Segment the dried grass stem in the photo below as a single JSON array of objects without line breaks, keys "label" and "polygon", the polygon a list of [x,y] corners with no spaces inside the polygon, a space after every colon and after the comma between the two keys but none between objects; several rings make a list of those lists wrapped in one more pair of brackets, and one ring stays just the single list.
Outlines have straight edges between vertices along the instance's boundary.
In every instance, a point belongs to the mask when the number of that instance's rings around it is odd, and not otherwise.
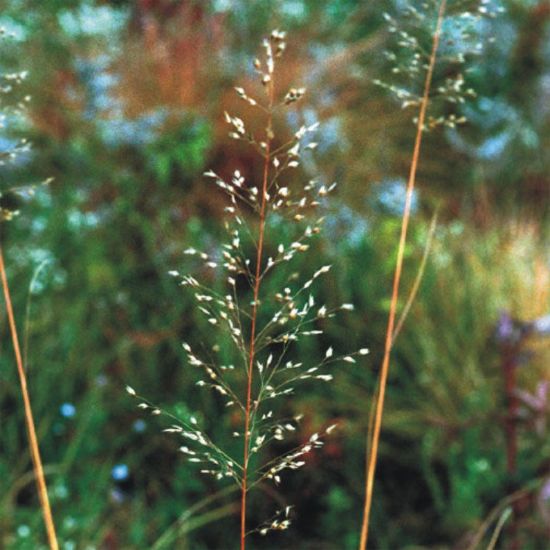
[{"label": "dried grass stem", "polygon": [[5,300],[8,319],[14,350],[24,405],[24,409],[30,449],[40,502],[44,518],[49,546],[51,550],[58,550],[58,544],[50,505],[47,490],[43,467],[40,455],[38,443],[29,394],[27,386],[27,381],[22,359],[17,332],[4,261],[2,248],[0,244],[0,272]]}]

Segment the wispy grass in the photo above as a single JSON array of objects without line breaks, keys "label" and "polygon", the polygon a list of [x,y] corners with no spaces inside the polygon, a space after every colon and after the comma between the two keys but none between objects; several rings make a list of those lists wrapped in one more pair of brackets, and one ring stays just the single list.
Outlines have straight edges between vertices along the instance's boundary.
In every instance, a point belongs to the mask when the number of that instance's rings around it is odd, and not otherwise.
[{"label": "wispy grass", "polygon": [[432,80],[446,6],[446,0],[442,0],[439,9],[424,87],[424,93],[420,105],[415,142],[407,187],[396,266],[394,274],[391,300],[385,339],[384,351],[376,400],[372,433],[372,439],[369,445],[366,466],[366,475],[365,498],[361,531],[360,550],[366,550],[367,545],[375,475],[386,387],[389,369],[391,350],[394,339],[394,327],[399,295],[399,288],[403,264],[408,227],[410,219],[411,207],[416,178]]},{"label": "wispy grass", "polygon": [[[417,9],[411,2],[405,5],[404,12],[409,20],[410,30],[389,14],[385,14],[390,33],[396,36],[401,55],[386,51],[387,58],[395,64],[391,72],[399,79],[399,84],[389,83],[379,80],[374,81],[392,92],[399,99],[403,109],[412,108],[418,110],[414,119],[416,131],[407,184],[405,202],[401,223],[401,230],[393,279],[392,291],[380,375],[376,391],[374,417],[370,418],[367,449],[365,499],[360,544],[361,550],[365,550],[367,545],[378,450],[391,353],[396,334],[401,330],[402,321],[394,328],[399,300],[400,287],[413,194],[415,188],[424,132],[439,127],[445,127],[453,130],[468,120],[454,109],[476,95],[474,90],[468,86],[462,68],[468,56],[482,54],[482,45],[477,38],[481,20],[485,17],[493,18],[501,10],[488,1],[479,3],[473,2],[436,0],[424,3]],[[418,289],[419,279],[417,278],[404,311],[405,317]],[[434,102],[443,108],[440,113],[428,114],[428,108]],[[452,33],[448,40],[441,41],[444,32]],[[421,275],[425,266],[425,257],[419,270]],[[433,85],[437,69],[438,81]],[[432,19],[434,23],[430,29]]]},{"label": "wispy grass", "polygon": [[[299,87],[281,90],[277,78],[283,69],[280,60],[286,48],[286,33],[275,30],[263,42],[264,54],[253,63],[266,99],[255,97],[239,86],[234,90],[248,109],[252,108],[256,116],[251,122],[225,112],[225,119],[230,128],[229,137],[249,145],[260,159],[260,182],[256,185],[249,175],[250,166],[235,170],[230,179],[210,170],[204,175],[228,196],[226,228],[229,240],[216,251],[204,252],[189,246],[185,253],[200,260],[204,273],[213,273],[223,283],[215,290],[191,276],[174,271],[170,273],[195,294],[198,309],[216,335],[216,344],[197,353],[188,343],[182,344],[189,363],[203,373],[197,386],[211,389],[231,412],[242,419],[242,430],[233,431],[233,437],[242,442],[242,454],[239,458],[232,448],[218,445],[194,414],[182,419],[143,399],[139,406],[157,415],[166,415],[173,423],[166,431],[183,437],[187,442],[180,449],[190,462],[199,465],[203,474],[234,482],[240,490],[239,523],[239,547],[244,550],[248,535],[287,530],[291,523],[292,506],[287,505],[279,509],[267,520],[252,527],[248,518],[250,490],[268,484],[280,485],[283,474],[303,468],[311,451],[323,447],[323,440],[336,426],[330,425],[308,436],[299,435],[301,415],[288,416],[278,402],[290,399],[299,384],[315,382],[331,383],[334,379],[333,368],[338,362],[352,364],[369,352],[365,347],[353,353],[338,355],[330,345],[320,357],[289,358],[297,341],[323,335],[326,321],[341,311],[353,310],[352,304],[345,303],[335,307],[317,303],[314,293],[316,282],[331,270],[331,264],[315,267],[305,264],[306,274],[293,271],[284,274],[283,268],[305,253],[322,230],[323,216],[318,214],[337,184],[308,179],[303,183],[294,176],[306,155],[312,154],[318,144],[310,139],[319,124],[303,125],[289,136],[275,130],[275,117],[280,119],[305,95],[306,89]],[[271,443],[278,445],[286,441],[284,453],[270,459],[262,459],[263,450]],[[282,274],[282,288],[265,285],[275,272]],[[232,350],[221,355],[221,344],[228,341]],[[134,389],[128,388],[129,393],[137,397]]]}]

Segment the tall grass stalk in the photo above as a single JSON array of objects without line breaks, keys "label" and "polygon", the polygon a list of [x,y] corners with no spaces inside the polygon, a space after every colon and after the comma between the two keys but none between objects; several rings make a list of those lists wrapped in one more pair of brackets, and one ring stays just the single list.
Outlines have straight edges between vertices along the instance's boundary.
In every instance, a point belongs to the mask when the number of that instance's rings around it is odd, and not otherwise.
[{"label": "tall grass stalk", "polygon": [[0,243],[0,274],[3,290],[10,331],[12,339],[24,406],[25,417],[29,441],[29,445],[38,492],[46,529],[49,546],[51,550],[59,550],[54,523],[48,496],[43,466],[40,454],[38,442],[29,394],[27,384],[27,380],[22,358],[13,310],[5,266],[2,247]]},{"label": "tall grass stalk", "polygon": [[360,550],[366,550],[368,540],[370,513],[372,504],[374,481],[384,404],[386,387],[390,361],[391,350],[394,338],[394,328],[402,269],[413,194],[419,160],[433,73],[436,61],[442,26],[446,8],[446,0],[442,0],[439,7],[435,30],[433,36],[432,48],[424,84],[424,93],[420,104],[416,135],[407,187],[405,206],[403,213],[401,231],[396,264],[393,280],[392,294],[385,338],[384,352],[376,401],[372,434],[372,441],[367,452],[365,497],[360,543]]}]

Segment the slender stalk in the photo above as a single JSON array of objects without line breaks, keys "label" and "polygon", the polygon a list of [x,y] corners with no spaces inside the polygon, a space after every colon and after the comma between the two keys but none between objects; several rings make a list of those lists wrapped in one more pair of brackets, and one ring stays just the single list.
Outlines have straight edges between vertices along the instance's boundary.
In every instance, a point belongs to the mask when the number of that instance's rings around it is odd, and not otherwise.
[{"label": "slender stalk", "polygon": [[520,346],[507,345],[502,353],[503,357],[503,369],[505,380],[505,390],[508,410],[505,419],[506,452],[507,462],[507,472],[511,479],[515,476],[517,468],[518,443],[517,438],[517,427],[519,400],[516,394],[517,388],[516,372],[518,364],[518,355],[521,350]]},{"label": "slender stalk", "polygon": [[260,219],[253,296],[250,339],[248,359],[247,384],[247,393],[245,411],[243,466],[241,497],[241,550],[245,550],[246,542],[246,520],[247,492],[250,432],[252,383],[253,379],[253,367],[255,356],[255,345],[259,295],[261,282],[261,267],[263,251],[267,204],[267,192],[269,176],[269,169],[271,158],[272,122],[274,91],[273,80],[271,79],[268,84],[269,103],[266,132],[266,148],[265,152],[260,213]]},{"label": "slender stalk", "polygon": [[385,395],[393,337],[402,268],[413,193],[416,180],[416,176],[420,153],[422,138],[432,79],[446,5],[446,0],[442,0],[440,4],[426,78],[424,85],[424,90],[418,119],[416,135],[407,188],[396,266],[394,274],[392,294],[385,340],[384,354],[381,368],[379,389],[377,399],[372,438],[372,442],[367,459],[367,465],[366,492],[359,550],[366,550],[368,536],[370,512],[372,503],[373,488]]},{"label": "slender stalk", "polygon": [[30,449],[37,485],[38,492],[45,523],[49,545],[51,550],[58,550],[58,544],[48,496],[43,467],[40,455],[38,443],[32,411],[30,399],[27,386],[27,381],[22,359],[13,311],[4,261],[2,249],[0,244],[0,272],[5,300],[10,330],[12,338],[23,400]]},{"label": "slender stalk", "polygon": [[431,220],[429,230],[420,265],[417,274],[410,292],[400,317],[393,334],[393,341],[394,343],[403,326],[414,302],[422,281],[430,251],[437,223],[438,212],[436,211]]},{"label": "slender stalk", "polygon": [[504,512],[504,510],[520,500],[528,497],[538,490],[544,481],[539,478],[528,483],[528,484],[502,499],[491,511],[487,517],[483,522],[477,531],[466,549],[467,550],[479,550],[483,539],[492,523]]},{"label": "slender stalk", "polygon": [[23,337],[23,365],[26,372],[28,368],[28,351],[29,337],[31,329],[31,324],[30,319],[32,296],[34,286],[42,270],[47,264],[49,260],[44,260],[35,271],[29,285],[27,296],[26,310]]},{"label": "slender stalk", "polygon": [[504,510],[495,528],[494,532],[488,545],[487,550],[494,550],[497,542],[505,523],[512,514],[512,509],[509,507]]},{"label": "slender stalk", "polygon": [[[202,525],[204,520],[211,517],[209,512],[199,516],[194,517],[197,513],[217,500],[234,492],[238,488],[234,486],[230,486],[206,497],[184,511],[180,517],[168,528],[152,546],[150,550],[160,550],[164,548],[169,548],[169,545],[174,543],[178,537],[188,532],[197,526]],[[234,513],[236,505],[234,502],[229,509]],[[226,510],[227,506],[222,506],[218,510]]]},{"label": "slender stalk", "polygon": [[[517,471],[518,445],[518,433],[517,428],[519,401],[517,394],[517,382],[516,373],[519,363],[520,356],[524,342],[524,338],[520,338],[518,342],[505,342],[501,349],[502,369],[505,381],[505,391],[507,406],[507,413],[504,419],[507,465],[507,471],[510,483],[514,482]],[[513,512],[511,522],[507,529],[510,542],[510,550],[518,550],[519,544],[517,534],[517,519],[520,513],[520,508],[516,501],[511,507]]]}]

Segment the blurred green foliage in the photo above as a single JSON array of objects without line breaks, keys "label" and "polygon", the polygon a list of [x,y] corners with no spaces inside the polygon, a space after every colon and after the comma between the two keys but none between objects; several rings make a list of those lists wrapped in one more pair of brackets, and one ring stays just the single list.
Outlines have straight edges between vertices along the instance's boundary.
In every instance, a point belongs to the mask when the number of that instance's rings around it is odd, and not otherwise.
[{"label": "blurred green foliage", "polygon": [[[372,353],[365,363],[340,368],[334,386],[302,392],[288,405],[305,414],[305,433],[336,418],[343,428],[281,491],[296,508],[296,520],[288,534],[252,542],[260,548],[355,548],[358,540],[368,414],[381,355],[412,131],[409,114],[371,83],[391,70],[382,53],[388,42],[381,13],[394,2],[368,3],[351,0],[210,1],[79,2],[4,0],[0,22],[16,33],[19,55],[1,56],[0,64],[30,71],[21,93],[31,95],[27,127],[17,127],[1,139],[30,138],[34,149],[17,164],[1,171],[2,182],[37,182],[53,176],[55,181],[23,205],[21,218],[1,228],[20,331],[25,341],[30,388],[62,548],[231,548],[237,525],[232,494],[221,494],[191,515],[192,507],[221,489],[189,469],[177,452],[178,442],[161,433],[162,423],[139,414],[122,389],[127,382],[177,414],[199,411],[216,438],[228,438],[234,421],[213,396],[197,391],[193,375],[184,365],[180,342],[198,343],[211,336],[189,297],[166,273],[183,265],[182,250],[188,246],[215,251],[220,240],[223,200],[201,176],[205,169],[258,171],[249,152],[227,141],[221,113],[244,109],[229,93],[232,86],[252,83],[249,61],[262,35],[277,25],[290,31],[287,84],[305,83],[310,91],[301,108],[275,123],[289,132],[302,122],[320,121],[319,152],[299,176],[341,181],[339,198],[328,208],[325,235],[314,244],[314,265],[333,264],[334,268],[318,289],[318,302],[353,302],[357,308],[328,329],[318,346],[302,341],[296,355],[316,356],[329,345],[344,351],[367,345]],[[523,409],[517,471],[513,479],[507,474],[503,420],[506,410],[501,350],[493,335],[502,309],[526,321],[548,313],[548,249],[550,13],[545,2],[507,0],[505,13],[484,31],[488,46],[483,57],[469,61],[478,99],[465,107],[470,122],[464,129],[427,135],[403,284],[403,302],[416,274],[435,204],[442,213],[420,292],[394,349],[373,514],[373,540],[376,548],[448,548],[465,545],[493,507],[515,490],[535,480],[549,480],[549,441],[532,427],[533,411]],[[0,546],[20,550],[42,548],[43,536],[4,314],[0,318]],[[537,550],[549,534],[549,502],[538,489],[523,501],[518,525],[521,548]],[[525,365],[518,370],[520,387],[531,393],[547,375],[548,350],[533,337]],[[271,514],[270,498],[257,497],[252,507],[258,521]],[[291,237],[282,223],[269,238],[268,247]],[[268,284],[279,289],[282,281],[275,276]],[[311,257],[296,269],[311,269]]]}]

